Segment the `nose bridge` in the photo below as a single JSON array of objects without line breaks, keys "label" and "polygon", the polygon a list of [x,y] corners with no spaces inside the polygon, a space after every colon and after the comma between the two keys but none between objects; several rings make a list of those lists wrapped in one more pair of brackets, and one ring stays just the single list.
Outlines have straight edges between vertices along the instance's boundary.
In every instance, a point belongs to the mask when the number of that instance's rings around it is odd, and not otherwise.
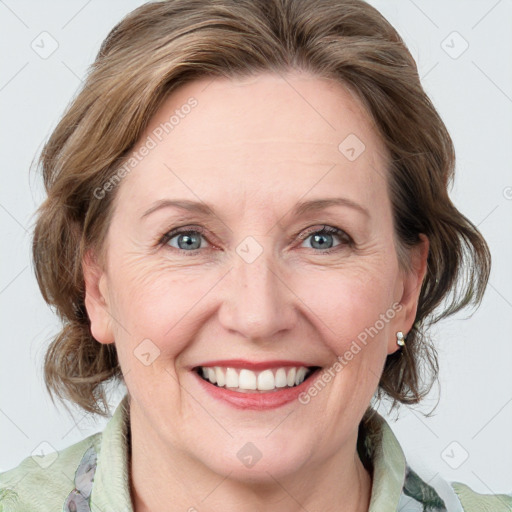
[{"label": "nose bridge", "polygon": [[279,270],[279,266],[274,257],[274,252],[270,246],[271,237],[267,238],[267,244],[252,237],[247,237],[237,246],[236,251],[233,255],[233,264],[221,311],[221,321],[226,329],[237,331],[239,335],[247,338],[264,340],[270,338],[277,333],[291,327],[293,320],[293,307],[289,290],[282,281]]}]

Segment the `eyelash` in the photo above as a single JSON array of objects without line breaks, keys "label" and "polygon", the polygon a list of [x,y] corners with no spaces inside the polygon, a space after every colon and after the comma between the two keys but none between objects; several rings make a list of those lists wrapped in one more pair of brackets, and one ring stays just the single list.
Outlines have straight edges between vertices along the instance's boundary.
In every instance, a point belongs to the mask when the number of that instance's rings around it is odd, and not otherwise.
[{"label": "eyelash", "polygon": [[[344,231],[333,226],[324,225],[318,230],[318,226],[308,229],[304,232],[295,234],[292,238],[299,238],[299,240],[303,241],[313,234],[330,234],[338,236],[340,239],[340,244],[325,250],[317,250],[311,249],[318,254],[329,254],[341,249],[343,246],[347,246],[351,248],[355,246],[353,239]],[[204,229],[199,226],[185,226],[183,227],[176,228],[164,234],[161,238],[158,243],[159,246],[166,246],[171,239],[180,234],[199,233],[207,240]],[[201,249],[196,249],[189,251],[178,249],[174,247],[168,246],[170,249],[179,251],[183,253],[188,253],[187,256],[196,256]]]}]

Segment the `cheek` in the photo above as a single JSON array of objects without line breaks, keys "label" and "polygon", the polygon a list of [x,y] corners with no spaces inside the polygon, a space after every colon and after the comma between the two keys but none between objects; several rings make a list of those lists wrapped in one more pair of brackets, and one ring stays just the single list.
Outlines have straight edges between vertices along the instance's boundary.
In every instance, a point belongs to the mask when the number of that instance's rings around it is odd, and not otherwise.
[{"label": "cheek", "polygon": [[115,295],[114,313],[122,326],[116,330],[119,351],[135,350],[142,340],[148,339],[157,346],[163,359],[175,358],[190,341],[196,329],[202,326],[201,308],[197,306],[213,289],[218,277],[216,273],[192,268],[176,270],[164,262],[150,262],[147,257],[136,261],[130,261],[128,265],[119,266],[112,279],[113,288],[118,291]]},{"label": "cheek", "polygon": [[304,311],[310,310],[309,316],[319,331],[322,339],[336,355],[344,354],[355,340],[360,345],[375,339],[387,339],[397,308],[394,294],[398,272],[396,264],[390,260],[380,260],[369,264],[351,268],[312,272],[308,273],[308,277],[303,277],[295,282],[295,289],[298,296],[305,305]]},{"label": "cheek", "polygon": [[[386,358],[388,342],[392,329],[392,320],[396,313],[396,306],[393,308],[394,272],[382,273],[379,265],[374,267],[368,266],[363,272],[343,273],[318,273],[315,280],[316,286],[310,286],[306,302],[317,318],[315,325],[316,336],[324,346],[328,348],[332,358],[322,377],[324,384],[313,385],[302,397],[303,403],[309,403],[316,400],[312,413],[336,416],[337,420],[326,427],[326,434],[332,439],[338,439],[343,427],[350,428],[349,418],[361,417],[366,407],[377,388]],[[330,392],[324,394],[318,391],[327,386]],[[391,263],[387,268],[392,268]]]}]

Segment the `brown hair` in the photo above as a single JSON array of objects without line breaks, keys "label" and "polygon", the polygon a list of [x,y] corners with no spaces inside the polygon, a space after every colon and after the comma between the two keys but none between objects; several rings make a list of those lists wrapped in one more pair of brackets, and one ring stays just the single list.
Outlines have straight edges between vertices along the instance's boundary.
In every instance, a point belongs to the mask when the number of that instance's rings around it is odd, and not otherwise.
[{"label": "brown hair", "polygon": [[425,332],[430,324],[471,304],[477,306],[483,297],[490,270],[490,253],[485,241],[473,223],[457,210],[447,194],[454,172],[454,148],[447,129],[421,86],[415,62],[397,32],[377,10],[360,0],[168,0],[148,3],[133,11],[111,30],[103,44],[80,91],[43,148],[39,161],[48,197],[38,210],[32,247],[36,276],[44,298],[58,313],[64,325],[46,352],[44,367],[46,386],[50,393],[70,400],[91,413],[108,414],[105,384],[123,380],[114,344],[104,345],[93,339],[84,302],[83,255],[91,247],[100,254],[112,213],[115,190],[100,200],[93,193],[113,175],[166,97],[179,86],[200,77],[242,77],[268,71],[279,73],[294,70],[308,71],[319,77],[333,78],[355,92],[365,106],[390,154],[389,191],[393,208],[398,255],[418,243],[421,232],[431,240],[427,273],[422,286],[416,320],[404,348],[388,356],[379,384],[378,397],[389,396],[394,405],[419,403],[437,379],[438,367],[436,352]]}]

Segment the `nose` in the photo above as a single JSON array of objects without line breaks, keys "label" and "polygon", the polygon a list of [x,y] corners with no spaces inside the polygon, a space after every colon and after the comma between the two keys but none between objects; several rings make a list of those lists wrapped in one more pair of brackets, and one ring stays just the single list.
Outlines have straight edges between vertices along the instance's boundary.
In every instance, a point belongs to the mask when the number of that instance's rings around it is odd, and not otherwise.
[{"label": "nose", "polygon": [[296,321],[297,314],[294,301],[295,297],[285,274],[272,259],[269,250],[265,250],[255,261],[249,262],[235,254],[233,268],[223,281],[222,302],[219,313],[219,321],[225,329],[239,336],[258,343],[275,342],[276,335],[282,336],[288,330],[292,329]]}]

